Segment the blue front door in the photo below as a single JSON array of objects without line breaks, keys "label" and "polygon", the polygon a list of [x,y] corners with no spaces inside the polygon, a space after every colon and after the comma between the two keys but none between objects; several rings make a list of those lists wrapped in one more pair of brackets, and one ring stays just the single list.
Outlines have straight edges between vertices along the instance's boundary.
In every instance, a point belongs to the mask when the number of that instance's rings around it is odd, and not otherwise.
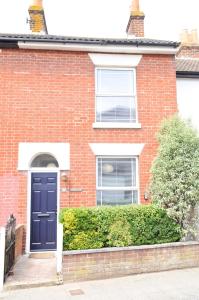
[{"label": "blue front door", "polygon": [[31,229],[30,246],[30,250],[36,251],[47,250],[56,250],[56,245],[57,221],[57,173],[52,173],[32,173],[31,178]]}]

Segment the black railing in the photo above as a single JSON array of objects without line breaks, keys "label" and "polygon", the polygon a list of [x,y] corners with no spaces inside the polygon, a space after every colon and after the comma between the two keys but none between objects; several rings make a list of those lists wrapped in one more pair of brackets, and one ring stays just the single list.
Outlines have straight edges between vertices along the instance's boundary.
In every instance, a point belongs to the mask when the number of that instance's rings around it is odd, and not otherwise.
[{"label": "black railing", "polygon": [[5,281],[10,271],[14,264],[15,260],[15,236],[16,222],[16,218],[15,218],[12,213],[9,218],[6,226],[5,233],[5,255],[4,274],[4,281]]}]

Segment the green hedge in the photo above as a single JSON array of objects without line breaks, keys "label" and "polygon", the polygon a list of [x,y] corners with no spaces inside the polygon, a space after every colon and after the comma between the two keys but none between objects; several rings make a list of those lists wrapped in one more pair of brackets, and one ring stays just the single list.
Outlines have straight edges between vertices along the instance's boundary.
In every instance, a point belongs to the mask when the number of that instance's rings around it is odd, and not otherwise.
[{"label": "green hedge", "polygon": [[100,207],[84,208],[66,208],[61,210],[60,217],[60,222],[63,223],[64,229],[64,250],[90,249],[108,247],[117,247],[133,245],[142,245],[164,243],[175,242],[180,240],[181,236],[181,231],[179,226],[172,220],[168,217],[165,210],[149,205],[146,206],[132,205],[130,206],[122,206],[108,207],[104,206]]}]

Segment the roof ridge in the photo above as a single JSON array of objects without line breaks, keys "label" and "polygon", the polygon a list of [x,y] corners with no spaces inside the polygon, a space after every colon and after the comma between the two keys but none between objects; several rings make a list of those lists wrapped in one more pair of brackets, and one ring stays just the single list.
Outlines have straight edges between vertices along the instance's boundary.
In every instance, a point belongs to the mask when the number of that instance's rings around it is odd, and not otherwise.
[{"label": "roof ridge", "polygon": [[176,60],[189,60],[192,61],[190,60],[199,61],[199,58],[183,57],[176,57]]},{"label": "roof ridge", "polygon": [[15,39],[23,39],[27,38],[27,39],[42,40],[48,40],[48,39],[52,41],[62,40],[93,41],[103,41],[112,42],[110,41],[117,42],[125,42],[130,44],[132,42],[137,42],[157,44],[162,44],[169,45],[177,47],[179,46],[179,42],[168,40],[155,39],[143,37],[126,38],[124,37],[94,37],[74,36],[54,35],[49,35],[27,34],[21,33],[23,34],[17,33],[0,33],[0,38]]}]

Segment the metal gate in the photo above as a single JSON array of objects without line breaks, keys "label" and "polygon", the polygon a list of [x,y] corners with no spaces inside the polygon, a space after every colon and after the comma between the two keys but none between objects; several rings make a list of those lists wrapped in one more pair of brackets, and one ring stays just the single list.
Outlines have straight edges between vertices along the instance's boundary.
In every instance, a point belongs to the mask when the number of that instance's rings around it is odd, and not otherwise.
[{"label": "metal gate", "polygon": [[16,222],[16,218],[15,218],[12,213],[9,218],[5,229],[5,256],[4,275],[4,281],[5,281],[11,269],[14,264],[15,258],[15,236]]}]

